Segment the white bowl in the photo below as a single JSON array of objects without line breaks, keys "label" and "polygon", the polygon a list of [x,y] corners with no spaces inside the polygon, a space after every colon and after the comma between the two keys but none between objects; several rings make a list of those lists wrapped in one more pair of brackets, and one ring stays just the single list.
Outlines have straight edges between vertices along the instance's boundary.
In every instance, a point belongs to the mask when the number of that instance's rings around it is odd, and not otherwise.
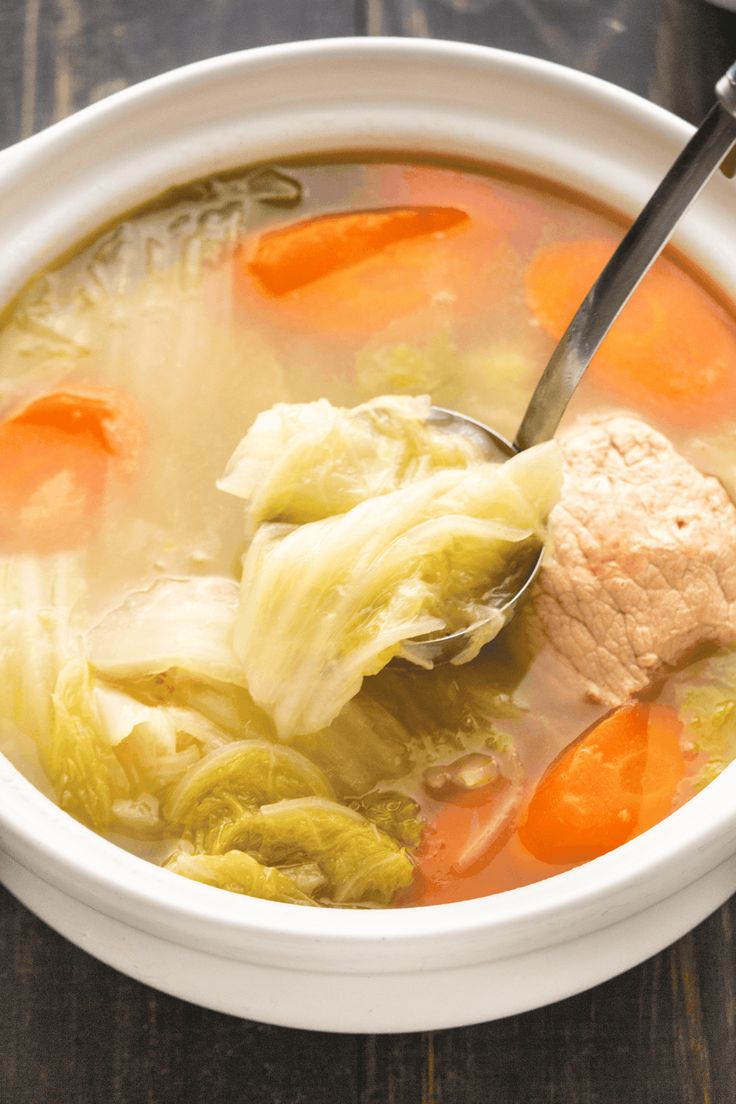
[{"label": "white bowl", "polygon": [[[524,1011],[600,983],[661,949],[710,913],[736,888],[736,768],[730,768],[701,794],[649,832],[594,862],[541,883],[484,899],[425,908],[372,912],[306,909],[232,895],[188,881],[133,857],[84,828],[50,802],[0,756],[0,873],[11,891],[61,933],[98,958],[159,989],[227,1013],[295,1027],[345,1031],[391,1032],[456,1026]],[[515,165],[575,186],[633,214],[691,132],[690,126],[639,98],[598,80],[544,62],[493,50],[449,43],[384,39],[346,39],[265,48],[204,61],[122,92],[0,154],[0,220],[6,245],[0,256],[0,297],[5,300],[32,272],[96,226],[172,184],[251,161],[309,152],[351,149],[435,152]],[[736,286],[736,227],[733,184],[721,178],[713,180],[678,234],[678,242],[728,290]]]}]

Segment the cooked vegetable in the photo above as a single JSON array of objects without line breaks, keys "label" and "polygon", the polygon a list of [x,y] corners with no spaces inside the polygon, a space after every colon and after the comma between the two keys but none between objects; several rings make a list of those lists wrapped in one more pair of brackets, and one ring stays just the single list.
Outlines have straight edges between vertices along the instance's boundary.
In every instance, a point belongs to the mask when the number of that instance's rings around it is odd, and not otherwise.
[{"label": "cooked vegetable", "polygon": [[376,825],[403,846],[415,849],[419,844],[425,825],[425,820],[416,801],[401,792],[395,791],[378,790],[367,794],[363,797],[351,802],[351,807]]},{"label": "cooked vegetable", "polygon": [[679,716],[685,727],[684,738],[704,761],[700,767],[695,783],[702,786],[711,780],[736,758],[736,651],[730,649],[698,664],[686,674],[675,692]]},{"label": "cooked vegetable", "polygon": [[44,741],[50,735],[52,724],[51,696],[64,663],[80,653],[80,610],[84,594],[84,584],[81,565],[76,553],[64,553],[46,557],[27,555],[0,558],[0,717],[37,741]]},{"label": "cooked vegetable", "polygon": [[388,493],[444,468],[463,468],[488,458],[483,439],[430,421],[431,405],[429,398],[385,395],[351,409],[334,407],[324,399],[309,404],[279,404],[259,415],[237,448],[218,487],[246,500],[247,533],[251,535],[261,521],[275,520],[299,524],[346,512],[368,498]]},{"label": "cooked vegetable", "polygon": [[451,400],[457,400],[460,391],[459,380],[464,363],[458,347],[446,330],[423,341],[411,344],[405,341],[395,343],[369,342],[356,354],[356,376],[362,393],[370,397],[384,395],[418,395],[429,394],[440,405],[451,405]]},{"label": "cooked vegetable", "polygon": [[365,501],[343,515],[298,527],[270,524],[260,527],[245,556],[234,642],[253,699],[272,716],[281,739],[324,729],[359,689],[364,676],[377,673],[395,654],[415,658],[407,641],[428,633],[451,632],[492,618],[497,632],[504,622],[495,588],[502,591],[519,556],[528,555],[529,543],[543,540],[545,522],[559,492],[560,472],[557,448],[551,443],[527,451],[500,465],[481,464],[463,471],[444,470],[390,494]]},{"label": "cooked vegetable", "polygon": [[356,374],[362,395],[373,396],[385,394],[412,395],[430,394],[435,405],[472,412],[473,417],[490,425],[509,439],[513,439],[531,395],[536,376],[533,342],[539,339],[533,332],[512,344],[498,339],[463,350],[445,329],[427,339],[414,342],[384,343],[379,340],[367,343],[356,356]]},{"label": "cooked vegetable", "polygon": [[[621,232],[602,212],[530,179],[440,164],[338,158],[253,168],[185,186],[114,223],[30,281],[0,318],[0,753],[79,820],[141,856],[204,884],[284,903],[351,908],[439,904],[523,886],[618,846],[677,808],[736,756],[736,509],[707,471],[736,493],[736,324],[725,297],[675,261],[659,261],[610,334],[575,400],[576,432],[560,437],[566,477],[540,576],[511,625],[479,653],[505,622],[505,604],[546,544],[548,517],[560,490],[560,459],[553,444],[495,465],[485,437],[445,426],[433,406],[466,412],[512,439],[550,350]],[[414,640],[459,629],[470,636],[456,662],[433,669]],[[621,402],[670,425],[671,441],[639,418],[611,412]]]},{"label": "cooked vegetable", "polygon": [[596,725],[553,764],[534,792],[519,832],[522,843],[536,857],[546,862],[560,864],[584,862],[610,851],[653,825],[671,810],[677,789],[685,771],[681,745],[681,726],[674,712],[664,706],[638,703],[621,708]]},{"label": "cooked vegetable", "polygon": [[363,794],[372,789],[380,780],[395,779],[407,774],[411,767],[412,759],[410,750],[411,736],[404,723],[391,707],[383,705],[364,690],[360,694],[346,704],[326,729],[294,738],[293,744],[323,769],[339,796]]},{"label": "cooked vegetable", "polygon": [[74,816],[98,829],[121,827],[136,834],[160,833],[164,826],[159,814],[159,797],[199,761],[204,751],[220,748],[229,737],[196,711],[172,706],[146,704],[121,689],[95,677],[83,657],[68,661],[59,675],[53,696],[53,724],[49,740],[41,742],[41,758],[62,806]]},{"label": "cooked vegetable", "polygon": [[450,207],[417,207],[413,208],[392,208],[321,216],[264,233],[259,237],[254,253],[239,260],[270,294],[280,296],[341,270],[353,266],[403,240],[445,231],[466,220],[468,216],[463,211]]},{"label": "cooked vegetable", "polygon": [[60,806],[74,816],[99,831],[109,828],[113,820],[113,801],[131,797],[130,784],[124,770],[104,736],[93,696],[92,677],[87,664],[79,658],[66,664],[59,676],[53,696],[54,722],[50,738],[42,750],[42,762],[55,789]]},{"label": "cooked vegetable", "polygon": [[318,331],[333,340],[360,340],[384,330],[397,320],[439,307],[452,314],[456,307],[466,315],[487,290],[481,276],[497,231],[484,222],[476,227],[465,211],[455,206],[417,205],[320,216],[263,233],[255,242],[247,241],[234,255],[235,284],[242,302],[251,303],[261,316],[270,308],[275,321],[309,331]]},{"label": "cooked vegetable", "polygon": [[195,710],[171,705],[149,705],[99,680],[94,680],[92,693],[102,734],[116,753],[138,795],[140,791],[160,794],[173,784],[207,752],[220,747],[229,741],[229,735]]},{"label": "cooked vegetable", "polygon": [[168,799],[165,809],[166,818],[175,831],[184,830],[189,837],[195,839],[200,850],[222,852],[224,834],[233,822],[245,813],[282,799],[314,795],[329,798],[333,796],[332,788],[323,773],[305,757],[292,749],[265,741],[250,740],[234,742],[211,752],[183,777]]},{"label": "cooked vegetable", "polygon": [[125,680],[125,687],[138,699],[153,705],[167,705],[169,710],[195,714],[200,720],[200,725],[209,724],[214,730],[227,733],[231,738],[261,737],[270,739],[275,737],[273,724],[264,712],[257,707],[243,687],[217,681],[198,679],[181,669],[171,668],[162,673],[133,680]]},{"label": "cooked vegetable", "polygon": [[125,684],[130,693],[96,678],[93,684],[93,693],[102,730],[109,744],[114,747],[118,746],[136,730],[145,727],[166,752],[174,752],[176,732],[185,732],[196,740],[202,746],[209,749],[218,747],[227,740],[221,729],[196,710],[170,704],[149,704],[133,696],[131,692],[139,688],[133,684]]},{"label": "cooked vegetable", "polygon": [[360,693],[345,706],[327,729],[295,738],[294,745],[323,769],[342,798],[368,794],[380,782],[415,777],[427,767],[472,751],[488,750],[506,755],[508,740],[499,729],[499,722],[523,715],[511,694],[515,673],[496,657],[487,657],[463,666],[441,666],[433,670],[394,670],[389,668],[364,683]]},{"label": "cooked vegetable", "polygon": [[109,388],[64,390],[37,398],[0,424],[0,546],[9,551],[55,551],[78,546],[90,533],[105,495],[110,471],[126,474],[135,468],[142,441],[140,419],[129,400]]},{"label": "cooked vegetable", "polygon": [[128,396],[111,388],[59,389],[30,402],[11,418],[12,424],[54,429],[79,439],[86,438],[93,440],[103,452],[119,460],[125,470],[134,469],[142,442],[143,432],[139,415]]},{"label": "cooked vegetable", "polygon": [[454,205],[467,212],[474,226],[479,226],[487,242],[493,235],[511,230],[521,222],[538,221],[541,211],[538,199],[527,192],[510,195],[509,190],[499,187],[499,182],[483,176],[470,175],[455,168],[436,165],[403,164],[399,165],[380,165],[378,185],[380,193],[387,199],[404,203],[428,205]]},{"label": "cooked vegetable", "polygon": [[406,852],[391,837],[353,810],[321,797],[304,797],[263,806],[259,812],[246,813],[229,829],[223,851],[235,847],[250,852],[263,864],[282,866],[304,863],[316,863],[326,878],[325,897],[336,904],[388,904],[399,889],[410,884],[414,868]]},{"label": "cooked vegetable", "polygon": [[[639,286],[607,337],[591,367],[597,379],[624,401],[682,426],[697,426],[732,415],[736,407],[736,383],[733,337],[725,315],[702,288],[667,259],[660,259]],[[530,306],[552,338],[559,339],[578,306],[614,250],[615,242],[604,239],[588,239],[566,242],[553,242],[541,248],[533,259],[526,278]]]},{"label": "cooked vegetable", "polygon": [[177,853],[166,864],[168,869],[185,877],[227,890],[272,901],[278,901],[304,905],[313,905],[311,898],[301,890],[294,879],[275,868],[262,865],[251,856],[241,851],[230,851],[222,855],[212,855]]},{"label": "cooked vegetable", "polygon": [[174,667],[202,679],[244,685],[242,668],[233,650],[231,640],[238,598],[237,584],[233,580],[212,576],[193,577],[178,579],[158,579],[148,589],[134,592],[118,607],[106,616],[87,636],[91,665],[109,677],[135,678],[163,672]]}]

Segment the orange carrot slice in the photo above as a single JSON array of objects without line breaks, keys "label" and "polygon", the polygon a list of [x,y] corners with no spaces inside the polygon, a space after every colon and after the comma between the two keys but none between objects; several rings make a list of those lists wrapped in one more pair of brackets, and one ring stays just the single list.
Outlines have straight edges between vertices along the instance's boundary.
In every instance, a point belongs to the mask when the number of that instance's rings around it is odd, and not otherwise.
[{"label": "orange carrot slice", "polygon": [[10,419],[13,425],[31,425],[55,429],[80,441],[84,439],[95,443],[110,456],[117,458],[125,469],[134,466],[138,458],[143,436],[141,418],[131,399],[123,393],[112,388],[92,387],[55,391],[30,402]]},{"label": "orange carrot slice", "polygon": [[548,863],[563,864],[584,862],[610,851],[664,818],[672,808],[677,786],[684,775],[684,763],[680,743],[680,726],[674,711],[659,705],[635,704],[621,708],[597,724],[554,763],[534,792],[519,830],[520,841],[534,857]]},{"label": "orange carrot slice", "polygon": [[453,207],[407,207],[324,215],[264,233],[259,238],[253,255],[245,263],[250,272],[268,293],[280,296],[366,260],[394,244],[408,239],[448,230],[469,218],[464,212]]},{"label": "orange carrot slice", "polygon": [[106,388],[63,390],[35,399],[0,425],[0,547],[7,551],[55,551],[80,544],[90,533],[107,488],[108,477],[113,467],[120,475],[130,475],[136,464],[142,441],[141,419],[126,396]]},{"label": "orange carrot slice", "polygon": [[[255,243],[246,242],[234,254],[234,280],[239,299],[262,318],[306,332],[323,334],[340,340],[361,341],[386,329],[392,322],[426,309],[467,310],[479,298],[478,229],[465,211],[453,206],[415,206],[323,216],[263,234]],[[480,233],[486,257],[497,230],[486,224]]]},{"label": "orange carrot slice", "polygon": [[[693,279],[662,257],[645,277],[607,336],[590,368],[595,378],[613,394],[637,408],[680,425],[693,427],[731,415],[736,411],[736,324]],[[527,292],[530,308],[553,339],[559,339],[588,290],[613,252],[615,242],[605,239],[590,239],[567,242],[556,242],[539,249],[527,271]]]}]

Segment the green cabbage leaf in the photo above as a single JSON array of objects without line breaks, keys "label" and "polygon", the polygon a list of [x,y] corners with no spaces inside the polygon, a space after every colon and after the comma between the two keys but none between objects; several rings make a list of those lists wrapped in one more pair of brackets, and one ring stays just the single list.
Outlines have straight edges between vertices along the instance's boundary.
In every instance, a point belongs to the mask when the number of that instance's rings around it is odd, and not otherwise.
[{"label": "green cabbage leaf", "polygon": [[315,905],[314,901],[299,885],[296,879],[281,870],[263,865],[244,851],[230,851],[220,855],[176,853],[166,864],[168,869],[187,878],[230,891],[268,900],[304,905]]},{"label": "green cabbage leaf", "polygon": [[331,785],[321,770],[308,759],[292,748],[262,740],[234,741],[208,754],[183,776],[169,796],[165,806],[165,815],[173,831],[183,833],[194,842],[200,851],[221,853],[229,848],[223,844],[233,822],[247,812],[283,799],[314,795],[329,798],[334,797]]},{"label": "green cabbage leaf", "polygon": [[399,889],[408,885],[413,878],[413,863],[402,846],[385,832],[357,812],[322,797],[303,797],[264,806],[258,811],[244,814],[231,828],[222,844],[222,853],[235,849],[247,851],[263,864],[282,868],[307,863],[317,865],[326,879],[320,898],[325,903],[345,905],[388,905]]},{"label": "green cabbage leaf", "polygon": [[367,499],[390,492],[443,468],[463,468],[488,458],[482,437],[431,421],[429,397],[384,395],[351,409],[334,407],[325,399],[303,404],[279,404],[260,414],[237,447],[219,484],[220,489],[246,500],[246,531],[251,537],[261,522],[272,520],[300,524],[344,513]]},{"label": "green cabbage leaf", "polygon": [[47,774],[54,787],[60,806],[75,817],[99,831],[109,828],[114,819],[112,808],[114,800],[131,798],[131,785],[124,769],[103,733],[93,696],[93,679],[86,661],[76,659],[68,662],[60,672],[53,695],[53,725],[49,739],[42,748],[42,761]]},{"label": "green cabbage leaf", "polygon": [[375,790],[351,802],[351,807],[376,825],[404,847],[415,849],[419,846],[425,825],[425,821],[416,801],[407,795],[394,790]]},{"label": "green cabbage leaf", "polygon": [[380,781],[402,777],[411,769],[410,734],[389,703],[385,704],[375,700],[364,688],[356,697],[347,703],[327,728],[295,738],[291,744],[306,755],[324,771],[339,796],[359,795],[368,792]]},{"label": "green cabbage leaf", "polygon": [[387,393],[419,395],[430,394],[435,405],[465,412],[490,425],[509,439],[513,437],[525,410],[538,376],[538,366],[547,354],[539,335],[531,331],[524,335],[516,334],[513,345],[497,340],[462,352],[449,331],[445,330],[415,343],[372,340],[356,355],[356,378],[362,395],[373,396]]},{"label": "green cabbage leaf", "polygon": [[59,674],[52,698],[53,718],[50,738],[41,745],[42,762],[62,807],[80,820],[100,831],[114,829],[135,834],[161,834],[165,827],[160,812],[160,801],[172,788],[205,755],[227,745],[231,737],[195,710],[168,705],[152,705],[97,677],[83,658],[68,661]]},{"label": "green cabbage leaf", "polygon": [[[326,728],[347,702],[357,694],[365,676],[377,673],[397,654],[421,662],[406,642],[421,636],[471,628],[491,618],[495,633],[503,627],[504,590],[521,557],[525,564],[544,539],[547,518],[559,494],[561,478],[558,448],[552,442],[523,452],[503,464],[480,463],[465,469],[443,470],[393,492],[362,502],[346,513],[296,527],[269,522],[259,528],[244,557],[234,642],[253,700],[272,717],[279,737],[285,739]],[[485,632],[483,643],[494,634]]]},{"label": "green cabbage leaf", "polygon": [[705,759],[696,782],[701,786],[708,783],[736,758],[736,649],[729,649],[697,664],[684,675],[684,682],[677,687],[676,698],[679,716],[685,727],[685,738],[692,744],[694,751]]},{"label": "green cabbage leaf", "polygon": [[348,703],[326,729],[294,738],[292,745],[320,766],[341,798],[346,799],[369,793],[379,783],[410,778],[433,763],[453,759],[465,752],[491,750],[495,753],[504,752],[509,742],[504,733],[506,723],[524,713],[511,692],[520,672],[498,655],[487,651],[473,663],[459,666],[442,665],[432,670],[388,668],[364,682],[360,693]]}]

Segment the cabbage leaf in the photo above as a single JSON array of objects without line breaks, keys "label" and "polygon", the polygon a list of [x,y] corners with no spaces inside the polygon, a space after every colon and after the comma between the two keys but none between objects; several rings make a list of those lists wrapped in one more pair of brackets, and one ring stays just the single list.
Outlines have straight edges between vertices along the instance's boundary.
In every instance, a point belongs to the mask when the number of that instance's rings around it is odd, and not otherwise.
[{"label": "cabbage leaf", "polygon": [[505,752],[509,742],[503,731],[505,721],[521,716],[523,710],[513,697],[512,688],[520,673],[498,655],[486,653],[470,664],[460,666],[442,665],[432,670],[388,668],[364,682],[360,693],[347,703],[327,729],[297,737],[291,744],[320,766],[341,798],[351,798],[370,793],[378,783],[408,778],[433,763],[453,759],[464,752],[489,750]]},{"label": "cabbage leaf", "polygon": [[232,822],[244,813],[281,799],[312,795],[333,798],[333,790],[323,772],[303,755],[291,748],[261,740],[245,740],[233,742],[208,754],[182,778],[170,795],[165,806],[165,815],[173,831],[184,832],[202,851],[223,852],[222,842]]},{"label": "cabbage leaf", "polygon": [[358,795],[368,792],[381,780],[399,778],[411,770],[410,734],[389,703],[385,704],[374,699],[364,688],[359,695],[347,703],[326,729],[294,738],[293,745],[318,765],[326,774],[339,796]]},{"label": "cabbage leaf", "polygon": [[176,853],[166,864],[167,869],[191,879],[219,888],[268,900],[304,905],[315,905],[314,901],[299,886],[294,878],[276,868],[265,866],[244,851],[230,851],[220,855]]},{"label": "cabbage leaf", "polygon": [[417,802],[409,796],[398,791],[386,790],[375,790],[351,802],[351,807],[372,822],[402,845],[414,849],[418,848],[425,826],[425,822]]},{"label": "cabbage leaf", "polygon": [[110,678],[139,678],[176,668],[201,679],[244,686],[242,667],[232,648],[232,633],[238,598],[238,585],[231,579],[214,576],[193,576],[184,578],[160,578],[147,589],[131,593],[120,606],[110,612],[88,633],[87,642],[90,661],[96,669]]},{"label": "cabbage leaf", "polygon": [[42,743],[50,736],[52,725],[52,693],[60,672],[66,662],[80,654],[81,634],[80,618],[84,595],[83,578],[78,557],[74,552],[48,556],[20,555],[0,558],[0,718],[10,722],[21,732]]},{"label": "cabbage leaf", "polygon": [[75,817],[99,831],[107,829],[113,821],[112,805],[115,800],[131,798],[131,788],[127,775],[103,733],[93,696],[93,680],[88,665],[81,659],[69,660],[60,672],[53,695],[54,719],[50,737],[42,749],[42,763],[55,789],[60,806]]},{"label": "cabbage leaf", "polygon": [[261,522],[272,520],[300,524],[344,513],[367,499],[390,492],[443,468],[463,468],[488,458],[484,440],[470,432],[461,432],[430,420],[431,403],[428,397],[385,395],[351,409],[334,407],[325,399],[303,404],[278,404],[259,415],[234,452],[218,488],[246,500],[246,528],[249,538]]},{"label": "cabbage leaf", "polygon": [[544,540],[546,519],[558,497],[561,480],[558,448],[551,442],[523,452],[502,464],[478,463],[466,469],[440,471],[393,492],[362,502],[347,513],[296,527],[274,523],[261,525],[245,555],[234,641],[253,700],[272,717],[282,740],[324,729],[361,687],[364,676],[378,673],[396,654],[420,661],[404,643],[422,635],[452,632],[493,618],[496,632],[504,625],[500,595],[518,560]]},{"label": "cabbage leaf", "polygon": [[702,786],[708,783],[736,758],[736,649],[729,649],[697,664],[685,673],[683,683],[677,687],[676,698],[679,715],[685,727],[685,736],[692,744],[695,751],[706,759],[697,778],[697,785]]},{"label": "cabbage leaf", "polygon": [[235,848],[249,852],[261,863],[281,867],[315,862],[325,876],[326,885],[321,899],[335,904],[368,905],[388,905],[399,889],[408,885],[413,878],[413,865],[405,850],[392,838],[356,811],[321,797],[303,797],[265,806],[258,811],[244,814],[231,827],[222,843],[222,852]]},{"label": "cabbage leaf", "polygon": [[96,677],[84,658],[68,661],[59,675],[53,695],[53,721],[50,738],[41,746],[42,761],[62,807],[80,820],[99,830],[115,829],[140,834],[162,833],[164,826],[160,813],[160,798],[207,753],[228,744],[229,736],[194,710],[142,702],[121,688]]},{"label": "cabbage leaf", "polygon": [[537,366],[546,355],[546,349],[539,345],[539,335],[531,331],[524,335],[516,334],[513,345],[496,340],[462,352],[449,331],[444,331],[416,343],[371,341],[356,355],[356,375],[361,394],[371,396],[387,393],[417,395],[430,394],[435,404],[469,413],[511,439],[520,422],[538,376]]}]

